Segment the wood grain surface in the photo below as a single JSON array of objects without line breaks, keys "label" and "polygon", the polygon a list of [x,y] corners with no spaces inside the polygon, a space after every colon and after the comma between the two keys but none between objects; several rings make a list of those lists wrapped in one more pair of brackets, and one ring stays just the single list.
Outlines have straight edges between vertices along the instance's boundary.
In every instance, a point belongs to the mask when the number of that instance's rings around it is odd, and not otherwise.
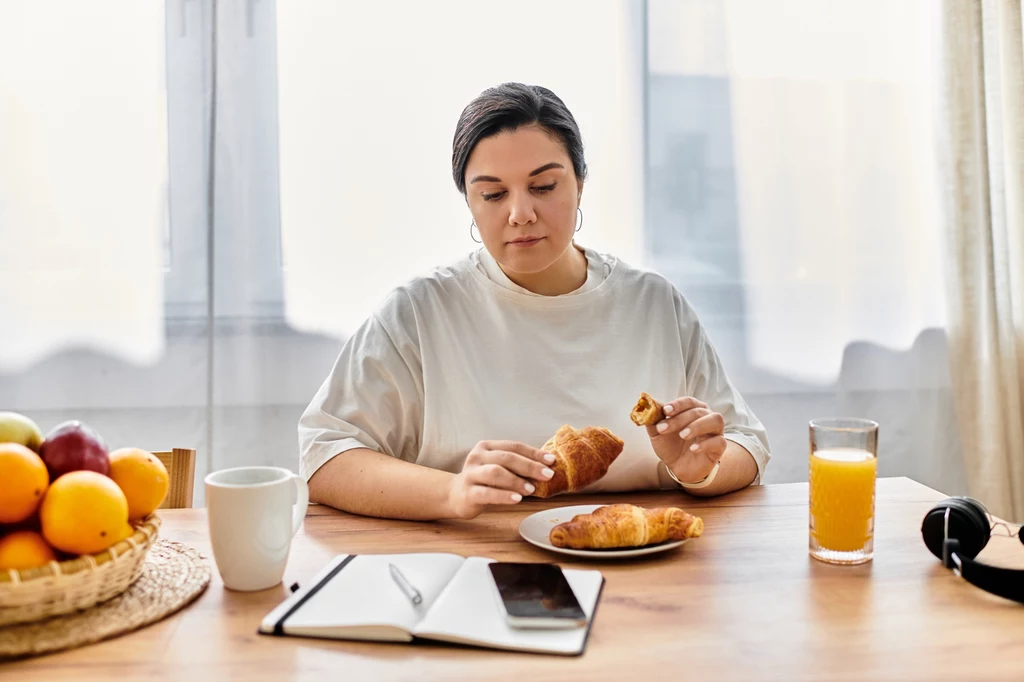
[{"label": "wood grain surface", "polygon": [[[878,480],[875,560],[862,566],[842,567],[822,564],[807,556],[807,484],[762,485],[714,499],[693,498],[677,492],[565,497],[526,501],[515,509],[487,514],[471,522],[413,523],[360,518],[313,506],[295,541],[283,584],[257,594],[225,591],[216,575],[209,591],[187,610],[137,633],[73,651],[0,665],[0,678],[23,681],[200,680],[631,680],[1024,680],[1024,607],[986,595],[945,570],[923,545],[919,530],[924,513],[944,495],[907,478]],[[287,594],[287,585],[308,580],[336,553],[441,551],[506,560],[543,561],[602,569],[607,582],[586,653],[574,659],[425,644],[397,645],[264,637],[256,634],[257,623]],[[608,562],[579,561],[533,547],[518,537],[517,525],[528,513],[553,506],[617,502],[679,506],[704,518],[705,535],[674,551],[636,560]],[[211,557],[204,509],[162,511],[162,536],[192,544]],[[1024,549],[1016,539],[996,537],[982,553],[984,560],[1024,568]]]}]

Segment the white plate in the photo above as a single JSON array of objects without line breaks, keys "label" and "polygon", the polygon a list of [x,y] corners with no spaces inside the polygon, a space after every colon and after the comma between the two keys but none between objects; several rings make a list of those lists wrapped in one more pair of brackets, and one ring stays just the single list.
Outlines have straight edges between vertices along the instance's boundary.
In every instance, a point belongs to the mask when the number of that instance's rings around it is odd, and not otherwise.
[{"label": "white plate", "polygon": [[549,534],[556,525],[569,521],[576,515],[591,513],[603,505],[579,505],[554,508],[535,513],[527,517],[520,523],[519,534],[529,543],[550,551],[576,556],[601,559],[611,559],[641,556],[669,550],[680,546],[688,540],[667,542],[638,548],[594,550],[582,550],[556,547],[549,541]]}]

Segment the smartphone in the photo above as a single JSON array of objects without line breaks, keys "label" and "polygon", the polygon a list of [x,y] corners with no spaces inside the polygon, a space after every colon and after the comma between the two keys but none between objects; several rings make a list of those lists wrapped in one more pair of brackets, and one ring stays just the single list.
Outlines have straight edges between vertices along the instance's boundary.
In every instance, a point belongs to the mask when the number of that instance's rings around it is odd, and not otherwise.
[{"label": "smartphone", "polygon": [[575,628],[586,624],[586,615],[576,599],[571,587],[559,567],[553,564],[496,562],[488,564],[509,626],[520,628]]}]

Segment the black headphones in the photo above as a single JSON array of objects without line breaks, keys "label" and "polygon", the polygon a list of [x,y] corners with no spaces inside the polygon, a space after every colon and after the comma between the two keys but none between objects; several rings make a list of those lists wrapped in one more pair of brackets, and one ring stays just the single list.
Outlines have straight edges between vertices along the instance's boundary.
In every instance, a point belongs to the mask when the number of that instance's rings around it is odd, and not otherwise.
[{"label": "black headphones", "polygon": [[1016,536],[1024,545],[1024,538],[1019,531],[1012,531],[1004,522],[991,523],[991,516],[980,502],[968,497],[952,497],[941,502],[931,509],[924,518],[921,528],[922,537],[929,550],[949,568],[968,582],[992,594],[1024,604],[1024,571],[996,567],[974,560],[987,544],[995,526],[1002,526],[1010,537]]}]

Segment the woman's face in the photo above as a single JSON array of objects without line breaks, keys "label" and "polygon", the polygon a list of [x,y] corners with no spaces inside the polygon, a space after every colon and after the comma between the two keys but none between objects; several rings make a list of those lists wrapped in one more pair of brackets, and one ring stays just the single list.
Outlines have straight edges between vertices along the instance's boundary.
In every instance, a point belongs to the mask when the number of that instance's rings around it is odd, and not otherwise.
[{"label": "woman's face", "polygon": [[572,241],[582,187],[574,172],[572,163],[562,143],[538,126],[527,126],[483,139],[475,146],[466,166],[467,200],[485,248],[505,270],[525,274],[539,273],[547,269],[564,254]]}]

